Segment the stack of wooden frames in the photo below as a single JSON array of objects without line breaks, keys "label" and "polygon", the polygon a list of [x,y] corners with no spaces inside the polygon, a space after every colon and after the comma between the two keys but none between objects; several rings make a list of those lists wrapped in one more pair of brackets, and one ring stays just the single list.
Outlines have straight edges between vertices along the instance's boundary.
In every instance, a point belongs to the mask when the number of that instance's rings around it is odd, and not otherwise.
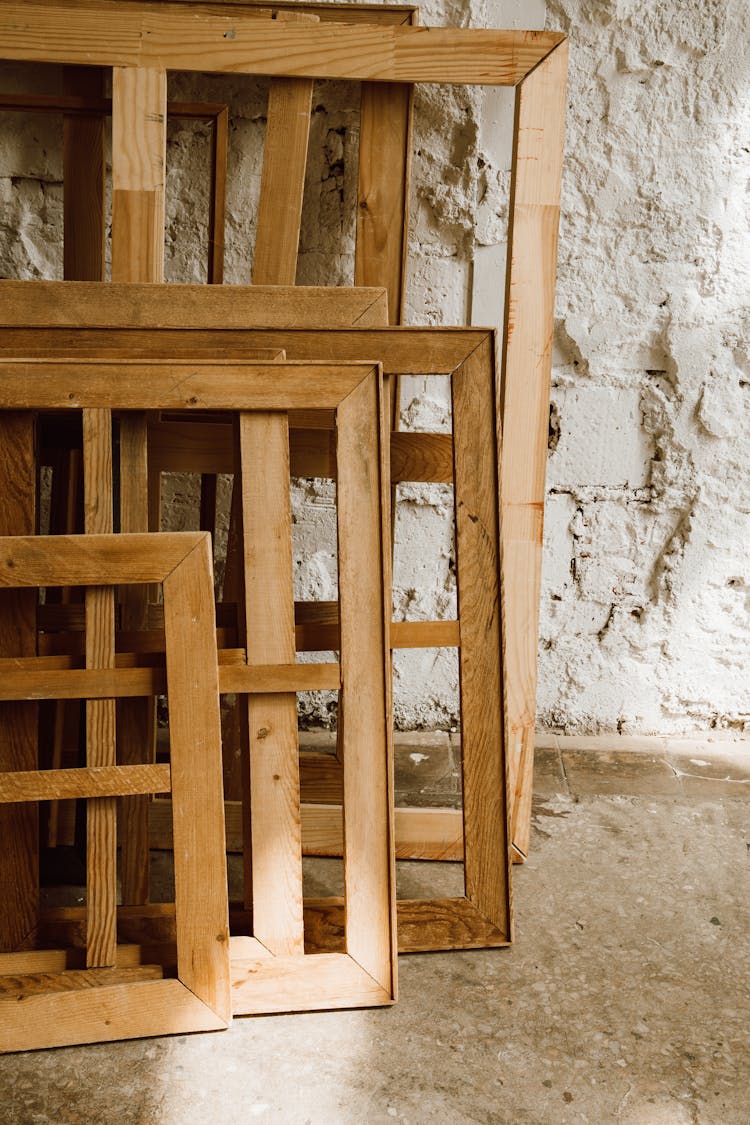
[{"label": "stack of wooden frames", "polygon": [[[0,833],[0,1047],[9,1050],[225,1027],[233,1015],[389,1004],[396,998],[396,952],[505,946],[512,938],[511,863],[528,853],[545,462],[567,46],[559,33],[422,29],[415,8],[365,5],[129,0],[0,0],[1,58],[63,65],[61,94],[0,94],[0,112],[60,113],[64,122],[64,281],[0,281]],[[403,325],[412,93],[419,82],[515,86],[516,100],[504,331]],[[252,286],[163,285],[166,133],[170,114],[210,122],[212,167],[207,278],[222,281],[229,105],[168,103],[167,71],[206,71],[271,76]],[[362,83],[354,287],[295,287],[313,82],[328,77]],[[463,809],[394,807],[391,651],[445,646],[459,651]],[[453,621],[392,621],[391,577],[395,486],[403,482],[439,482],[453,487],[458,614]],[[307,476],[334,481],[338,596],[325,602],[294,601],[291,481]],[[450,379],[452,433],[400,431],[400,378]],[[462,860],[464,893],[396,898],[396,859]],[[297,692],[338,693],[337,752],[299,751]],[[85,905],[51,902],[39,864],[80,838],[85,814]],[[200,476],[200,506],[194,531],[162,531],[161,482],[167,472]],[[302,859],[313,855],[344,858],[335,895],[308,886]],[[172,900],[152,902],[149,865],[155,843],[173,851]],[[105,281],[105,131],[112,116],[112,281]],[[223,580],[214,582],[222,474],[233,479]],[[226,851],[241,847],[239,894],[227,878]]]}]

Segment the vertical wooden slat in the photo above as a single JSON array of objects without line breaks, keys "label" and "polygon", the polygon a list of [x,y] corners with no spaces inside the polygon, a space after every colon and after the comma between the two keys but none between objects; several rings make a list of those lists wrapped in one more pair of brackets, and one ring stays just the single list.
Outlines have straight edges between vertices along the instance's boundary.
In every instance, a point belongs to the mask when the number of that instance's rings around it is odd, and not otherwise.
[{"label": "vertical wooden slat", "polygon": [[164,265],[164,204],[166,129],[166,73],[163,69],[114,67],[113,74],[112,145],[112,281],[147,282],[162,281]]},{"label": "vertical wooden slat", "polygon": [[343,736],[346,927],[347,952],[386,990],[395,990],[396,929],[393,812],[391,690],[389,635],[391,610],[390,541],[386,436],[380,376],[365,379],[338,408],[336,438],[338,474],[337,497],[339,594],[341,633],[341,672],[344,697],[357,702],[347,708]]},{"label": "vertical wooden slat", "polygon": [[[113,142],[112,171],[113,194],[112,245],[112,280],[135,282],[162,282],[164,278],[164,196],[166,140],[166,72],[160,69],[138,68],[113,68]],[[120,477],[121,531],[147,531],[149,527],[147,449],[147,426],[145,414],[130,414],[121,420]],[[123,902],[138,904],[148,900],[148,797],[139,797],[128,803],[123,826]],[[121,703],[119,711],[121,761],[126,765],[154,759],[153,701],[135,700]],[[145,625],[147,592],[143,586],[125,590],[121,599],[124,628],[138,628]]]},{"label": "vertical wooden slat", "polygon": [[[38,807],[32,803],[0,806],[0,952],[10,952],[20,945],[36,924],[38,912]],[[3,412],[0,421],[0,535],[34,535],[36,482],[34,423],[32,414]],[[9,772],[37,769],[37,707],[34,703],[0,703],[0,770]],[[30,656],[36,653],[36,612],[37,594],[35,590],[2,590],[0,594],[0,656]]]},{"label": "vertical wooden slat", "polygon": [[[66,114],[63,118],[64,259],[64,276],[65,280],[102,281],[105,275],[105,221],[104,198],[106,114]],[[64,67],[63,74],[65,94],[98,98],[104,97],[104,70],[94,67]]]},{"label": "vertical wooden slat", "polygon": [[513,840],[520,853],[527,853],[530,833],[536,691],[538,630],[552,342],[567,65],[567,43],[560,44],[519,86],[516,96],[516,123],[512,170],[502,392],[502,420],[504,439],[502,474],[502,540],[505,601],[505,659],[508,744],[512,782]]},{"label": "vertical wooden slat", "polygon": [[[301,828],[296,695],[249,695],[244,702],[249,733],[250,809],[250,860],[252,867],[252,899],[254,935],[276,956],[301,955],[304,951]],[[245,604],[244,622],[248,664],[295,663],[295,643],[288,421],[286,414],[260,412],[239,416]]]},{"label": "vertical wooden slat", "polygon": [[273,80],[270,85],[258,218],[252,275],[253,284],[295,284],[312,100],[312,79],[285,78]]},{"label": "vertical wooden slat", "polygon": [[493,342],[491,336],[472,353],[453,377],[454,470],[458,605],[461,645],[459,655],[461,707],[465,871],[466,895],[482,915],[507,935],[511,924],[509,831],[503,713],[498,476],[499,437],[496,418]]},{"label": "vertical wooden slat", "polygon": [[[87,802],[87,967],[113,966],[116,962],[116,910],[117,876],[116,798],[94,798]],[[113,528],[112,447],[112,417],[109,409],[85,409],[83,414],[84,486],[84,523],[87,534],[111,533]],[[113,668],[115,664],[114,590],[110,587],[89,587],[85,597],[86,629],[86,668]],[[86,759],[88,767],[116,765],[115,719],[115,700],[87,700],[86,707]]]},{"label": "vertical wooden slat", "polygon": [[[164,581],[165,628],[167,643],[167,670],[170,693],[177,702],[170,716],[171,763],[178,970],[180,980],[224,1019],[231,1019],[228,962],[229,925],[227,904],[224,811],[220,764],[221,758],[218,669],[215,636],[215,613],[210,539],[206,537]],[[205,934],[211,933],[213,940],[206,943]]]},{"label": "vertical wooden slat", "polygon": [[226,199],[228,153],[228,107],[223,107],[212,122],[211,149],[211,192],[209,206],[209,237],[207,274],[209,283],[219,284],[223,283],[224,263]]}]

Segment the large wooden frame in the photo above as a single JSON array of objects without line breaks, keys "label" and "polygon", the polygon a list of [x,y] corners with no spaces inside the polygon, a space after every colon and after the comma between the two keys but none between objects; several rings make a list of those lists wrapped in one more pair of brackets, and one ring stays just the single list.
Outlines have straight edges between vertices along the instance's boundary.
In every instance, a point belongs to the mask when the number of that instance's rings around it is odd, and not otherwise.
[{"label": "large wooden frame", "polygon": [[[400,951],[507,944],[511,937],[511,916],[506,776],[503,736],[499,554],[497,387],[495,333],[484,329],[389,328],[307,329],[292,327],[257,329],[184,329],[186,311],[195,299],[196,287],[159,289],[135,286],[98,288],[74,284],[0,282],[0,324],[34,323],[34,328],[0,328],[0,354],[136,357],[149,361],[169,355],[186,359],[219,355],[240,357],[249,350],[284,348],[289,359],[311,361],[323,353],[338,363],[382,357],[384,373],[453,377],[454,435],[429,435],[420,449],[420,434],[391,434],[392,451],[397,451],[404,479],[454,481],[458,559],[459,621],[393,623],[391,627],[392,647],[459,646],[463,739],[464,811],[444,814],[434,828],[444,836],[447,821],[453,821],[455,838],[464,819],[466,896],[444,902],[420,901],[398,903]],[[316,805],[341,803],[342,766],[328,755],[302,756],[302,796]],[[304,649],[336,649],[339,639],[336,604],[297,606],[297,647]],[[304,451],[306,471],[314,475],[333,475],[330,430],[319,429]],[[305,289],[278,289],[272,305],[277,323],[294,323],[284,304],[299,308]],[[232,302],[238,317],[243,303],[246,321],[253,301],[261,308],[262,292],[246,289],[242,303],[224,290],[203,291],[203,296]],[[215,436],[208,425],[194,436],[192,457],[206,430],[207,469],[216,455]],[[326,919],[335,930],[342,918],[339,905],[325,906]],[[94,324],[108,328],[73,329],[82,312]],[[311,387],[308,405],[322,406]],[[335,830],[336,809],[327,814]],[[139,322],[143,328],[115,327]]]},{"label": "large wooden frame", "polygon": [[[33,948],[35,933],[27,934],[16,952],[0,955],[0,1050],[12,1051],[227,1027],[231,1014],[217,672],[210,537],[199,532],[163,535],[17,537],[0,539],[0,589],[82,585],[98,593],[119,583],[162,582],[166,638],[166,681],[172,706],[171,765],[122,766],[99,763],[114,735],[105,709],[112,706],[121,673],[114,668],[114,627],[109,630],[110,652],[87,653],[86,670],[50,669],[48,660],[25,656],[0,660],[3,699],[82,698],[89,699],[88,765],[82,769],[0,772],[0,805],[73,797],[88,799],[89,822],[100,832],[94,865],[89,855],[88,907],[85,968],[77,965],[75,951]],[[174,810],[176,977],[165,977],[163,965],[142,963],[157,954],[117,944],[114,855],[106,855],[106,829],[117,797],[171,790]],[[99,614],[102,602],[87,601],[87,614]],[[167,967],[175,955],[167,952]]]},{"label": "large wooden frame", "polygon": [[[364,26],[348,21],[358,18],[342,9],[311,27],[256,19],[262,8],[234,3],[217,9],[139,0],[126,4],[110,0],[86,0],[63,4],[2,0],[0,10],[4,58],[84,64],[92,60],[115,68],[115,99],[127,106],[140,88],[141,112],[158,113],[160,78],[167,69],[263,74],[280,77],[361,79],[372,93],[370,109],[378,117],[380,94],[394,84],[405,92],[417,81],[516,86],[516,97],[500,404],[505,440],[502,486],[504,583],[507,599],[505,626],[506,709],[514,844],[519,858],[527,853],[530,829],[538,624],[554,296],[567,62],[567,41],[562,33],[429,28],[395,23]],[[360,208],[365,216],[371,198],[377,212],[365,268],[356,271],[357,281],[395,283],[402,296],[406,205],[393,186],[399,178],[388,160],[366,158],[360,167]],[[124,259],[138,245],[141,266],[116,275],[123,280],[159,280],[143,234],[158,227],[162,193],[157,179],[123,179],[122,209],[113,224],[121,233]],[[407,169],[408,108],[388,146],[389,155],[401,153],[394,168]],[[156,157],[163,148],[163,132],[151,125],[138,136],[137,146]],[[378,233],[388,229],[387,214],[398,218],[378,260]],[[368,192],[363,192],[362,167],[375,177]]]},{"label": "large wooden frame", "polygon": [[[243,627],[245,646],[240,659],[222,668],[221,689],[247,696],[249,810],[245,819],[248,890],[246,904],[252,912],[252,937],[239,935],[232,942],[232,1005],[235,1014],[388,1004],[396,998],[395,874],[393,864],[393,802],[389,648],[390,541],[385,429],[380,368],[370,362],[323,365],[313,363],[84,361],[59,360],[9,361],[2,365],[0,407],[29,410],[83,410],[85,442],[87,417],[100,411],[238,411],[245,576]],[[287,412],[314,409],[335,412],[339,554],[340,664],[313,668],[295,665]],[[340,686],[347,700],[343,767],[345,919],[343,951],[305,956],[300,829],[299,769],[294,692],[314,685]],[[136,669],[120,694],[131,695],[140,682],[157,686],[152,669]],[[338,901],[315,903],[315,910],[341,907]],[[223,811],[218,825],[224,841]]]}]

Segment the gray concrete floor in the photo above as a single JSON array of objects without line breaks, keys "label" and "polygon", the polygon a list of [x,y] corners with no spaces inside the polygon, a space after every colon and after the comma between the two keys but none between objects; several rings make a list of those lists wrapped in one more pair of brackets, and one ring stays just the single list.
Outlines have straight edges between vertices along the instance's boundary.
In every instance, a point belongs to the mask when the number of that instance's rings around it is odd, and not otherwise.
[{"label": "gray concrete floor", "polygon": [[[527,863],[515,872],[516,944],[509,950],[407,956],[400,959],[401,1001],[392,1009],[237,1020],[228,1032],[31,1053],[0,1058],[0,1121],[8,1124],[104,1123],[116,1125],[226,1125],[256,1121],[301,1125],[402,1122],[414,1125],[614,1123],[625,1125],[746,1125],[750,1120],[750,810],[744,797],[750,764],[735,757],[734,767],[705,754],[697,744],[620,755],[576,748],[553,738],[538,756],[533,849]],[[433,865],[411,865],[428,890],[446,876]]]}]

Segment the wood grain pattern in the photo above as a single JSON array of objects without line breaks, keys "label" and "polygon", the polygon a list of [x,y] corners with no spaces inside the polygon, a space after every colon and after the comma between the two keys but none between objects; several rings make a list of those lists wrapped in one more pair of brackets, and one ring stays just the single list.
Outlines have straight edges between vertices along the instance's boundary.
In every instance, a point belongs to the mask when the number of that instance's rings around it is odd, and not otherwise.
[{"label": "wood grain pattern", "polygon": [[22,1001],[30,996],[60,992],[66,992],[110,985],[128,984],[137,981],[163,979],[163,969],[157,965],[149,966],[139,966],[81,970],[65,970],[57,972],[44,972],[9,975],[5,973],[0,974],[0,1004],[6,1000]]},{"label": "wood grain pattern", "polygon": [[193,344],[199,343],[205,329],[212,326],[222,330],[247,329],[260,326],[289,329],[315,323],[336,327],[373,327],[387,323],[387,293],[382,287],[355,288],[248,286],[226,286],[206,288],[202,285],[110,284],[103,290],[100,286],[84,283],[0,280],[0,325],[6,326],[116,328],[189,329]]},{"label": "wood grain pattern", "polygon": [[393,763],[391,677],[388,641],[391,612],[390,521],[387,482],[387,428],[384,413],[382,374],[377,367],[337,408],[336,451],[338,468],[337,507],[340,626],[340,658],[346,719],[343,728],[346,930],[347,952],[391,996],[396,997],[395,877],[393,827]]},{"label": "wood grain pattern", "polygon": [[[112,797],[97,797],[90,800],[86,807],[87,829],[87,898],[88,916],[87,967],[102,967],[115,965],[116,936],[117,858],[116,803]],[[112,424],[111,410],[83,410],[84,523],[87,534],[110,534],[113,529]],[[90,586],[85,593],[86,634],[86,669],[113,669],[115,661],[115,631],[114,592],[111,587]],[[116,766],[115,703],[110,699],[86,701],[86,761],[88,767],[112,767]]]},{"label": "wood grain pattern", "polygon": [[[36,924],[38,909],[38,817],[36,805],[4,806],[0,811],[0,837],[3,841],[0,856],[0,952],[12,951],[21,944]],[[5,413],[0,416],[0,530],[3,535],[33,534],[35,530],[36,466],[33,418],[27,414]],[[32,703],[2,703],[0,707],[0,771],[37,769],[37,706]],[[36,591],[1,590],[0,595],[0,657],[31,657],[36,652]]]},{"label": "wood grain pattern", "polygon": [[147,793],[165,793],[171,789],[169,765],[108,766],[20,772],[0,776],[0,802],[33,801],[76,798],[97,798],[123,796]]},{"label": "wood grain pattern", "polygon": [[408,226],[410,151],[413,86],[365,82],[362,86],[360,109],[360,137],[358,175],[358,196],[355,259],[355,285],[385,285],[389,296],[389,324],[400,324],[403,313],[405,266]]},{"label": "wood grain pattern", "polygon": [[257,14],[238,11],[229,16],[196,11],[188,24],[180,7],[161,3],[131,3],[126,11],[105,0],[91,0],[84,10],[27,1],[22,5],[5,0],[0,11],[3,57],[25,61],[86,63],[93,55],[102,66],[264,74],[274,76],[332,78],[404,83],[425,82],[500,85],[515,85],[564,38],[555,32],[502,31],[394,26],[304,26],[257,18]]},{"label": "wood grain pattern", "polygon": [[[45,409],[184,410],[260,411],[310,407],[318,405],[333,407],[355,387],[372,364],[362,365],[357,363],[327,364],[303,362],[287,363],[244,363],[237,361],[202,361],[186,362],[123,360],[115,362],[61,360],[3,360],[0,364],[0,408],[19,407]],[[32,375],[38,381],[30,385]]]},{"label": "wood grain pattern", "polygon": [[160,582],[180,564],[186,553],[200,542],[201,532],[173,532],[154,536],[150,534],[65,536],[54,536],[54,550],[50,550],[49,537],[19,535],[0,538],[0,588],[27,588],[70,585],[95,586],[101,583],[104,574],[111,585],[128,584],[134,582]]},{"label": "wood grain pattern", "polygon": [[164,246],[164,201],[166,134],[166,71],[160,66],[131,69],[115,66],[113,72],[112,111],[112,280],[128,282],[159,282],[163,280]]},{"label": "wood grain pattern", "polygon": [[195,545],[178,567],[164,579],[165,626],[167,641],[167,667],[169,690],[172,800],[179,813],[174,819],[174,861],[179,979],[225,1022],[231,1019],[228,965],[228,925],[224,815],[221,775],[221,740],[212,565],[210,536],[201,532]]},{"label": "wood grain pattern", "polygon": [[505,603],[505,679],[514,840],[522,855],[529,851],[536,700],[538,631],[552,344],[568,48],[564,42],[518,88],[511,182],[512,200],[509,234],[508,269],[503,355],[502,422],[505,437],[502,472],[503,548],[503,579]]},{"label": "wood grain pattern", "polygon": [[73,992],[54,992],[26,997],[22,1002],[12,999],[3,1001],[0,1010],[0,1051],[20,1051],[159,1035],[225,1029],[228,1021],[216,1014],[178,980],[166,979],[157,981],[142,981],[91,988]]},{"label": "wood grain pattern", "polygon": [[466,896],[484,918],[509,938],[511,933],[511,895],[506,752],[503,723],[503,693],[500,582],[500,526],[498,489],[499,453],[493,352],[486,346],[473,352],[452,381],[455,461],[457,586],[461,630],[460,667],[462,758]]},{"label": "wood grain pattern", "polygon": [[[249,737],[251,864],[255,936],[277,957],[301,955],[304,951],[299,781],[296,697],[270,695],[247,698],[247,718]],[[295,661],[293,574],[289,474],[288,420],[284,414],[240,414],[239,429],[242,501],[242,535],[245,584],[244,624],[248,665]]]}]

